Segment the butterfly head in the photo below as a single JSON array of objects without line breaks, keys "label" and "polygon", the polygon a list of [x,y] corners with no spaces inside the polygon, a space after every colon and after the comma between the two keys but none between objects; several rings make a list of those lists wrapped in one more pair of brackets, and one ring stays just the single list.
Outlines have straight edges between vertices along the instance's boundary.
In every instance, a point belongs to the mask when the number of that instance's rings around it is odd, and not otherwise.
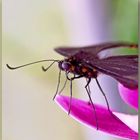
[{"label": "butterfly head", "polygon": [[63,60],[58,63],[60,69],[66,71],[71,71],[73,67],[72,63],[70,61],[66,60]]}]

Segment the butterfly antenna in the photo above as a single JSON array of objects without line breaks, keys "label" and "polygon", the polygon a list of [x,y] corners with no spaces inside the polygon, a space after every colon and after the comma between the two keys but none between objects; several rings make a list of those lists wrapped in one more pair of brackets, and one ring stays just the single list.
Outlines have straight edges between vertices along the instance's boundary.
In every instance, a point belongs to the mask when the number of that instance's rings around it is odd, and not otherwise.
[{"label": "butterfly antenna", "polygon": [[61,75],[61,69],[59,69],[59,71],[58,82],[55,94],[53,98],[53,100],[54,100],[58,92],[60,83]]},{"label": "butterfly antenna", "polygon": [[43,65],[42,68],[42,69],[45,73],[55,62],[56,61],[52,62],[46,69]]},{"label": "butterfly antenna", "polygon": [[55,60],[52,59],[48,60],[42,60],[29,63],[15,67],[13,67],[8,64],[5,65],[11,70],[14,70],[20,68],[31,65],[38,63],[44,62],[48,61],[59,62],[59,60]]}]

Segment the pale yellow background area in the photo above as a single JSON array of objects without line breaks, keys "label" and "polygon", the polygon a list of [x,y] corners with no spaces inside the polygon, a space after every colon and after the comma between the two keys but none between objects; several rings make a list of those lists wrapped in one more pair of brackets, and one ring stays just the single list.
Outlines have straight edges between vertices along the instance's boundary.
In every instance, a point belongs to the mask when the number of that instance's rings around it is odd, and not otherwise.
[{"label": "pale yellow background area", "polygon": [[[8,63],[12,65],[18,65],[29,62],[39,60],[39,59],[60,58],[53,50],[54,47],[64,44],[68,42],[67,38],[67,34],[63,20],[63,15],[58,1],[44,0],[39,1],[37,0],[4,0],[3,3],[3,117],[3,140],[66,140],[77,139],[81,140],[85,138],[82,134],[81,125],[75,121],[71,118],[65,113],[54,103],[52,99],[54,95],[56,87],[58,75],[58,69],[56,64],[52,69],[45,73],[41,71],[42,64],[29,67],[15,71],[11,71],[6,68],[5,64]],[[47,66],[46,62],[43,66]]]}]

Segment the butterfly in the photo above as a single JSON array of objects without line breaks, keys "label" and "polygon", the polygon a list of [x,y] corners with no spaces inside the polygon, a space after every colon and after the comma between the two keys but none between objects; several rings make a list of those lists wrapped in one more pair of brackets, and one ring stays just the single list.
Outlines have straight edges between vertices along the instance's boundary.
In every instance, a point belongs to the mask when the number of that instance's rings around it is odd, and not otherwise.
[{"label": "butterfly", "polygon": [[[59,71],[58,83],[56,92],[54,96],[54,100],[58,92],[60,81],[61,71],[64,71],[66,75],[66,81],[69,80],[70,82],[70,98],[69,109],[68,113],[69,115],[71,109],[72,95],[72,81],[76,79],[82,78],[86,78],[87,82],[85,86],[90,102],[94,110],[96,120],[97,128],[98,130],[98,122],[95,109],[94,104],[91,97],[91,93],[89,85],[91,81],[91,79],[95,79],[97,84],[103,95],[107,104],[108,109],[111,113],[108,101],[106,96],[97,78],[99,74],[105,74],[112,77],[126,87],[132,89],[138,88],[138,55],[114,55],[103,57],[99,54],[102,52],[106,50],[106,51],[117,48],[138,48],[138,44],[122,42],[107,42],[105,43],[101,43],[99,44],[82,47],[65,47],[67,46],[55,48],[55,51],[61,55],[65,57],[65,59],[61,60],[56,60],[52,59],[48,60],[42,60],[30,63],[16,67],[12,67],[7,64],[7,67],[12,70],[37,63],[48,61],[52,61],[52,63],[46,68],[45,69],[42,65],[42,71],[46,71],[56,62],[58,63]],[[69,73],[73,73],[73,77],[69,77]],[[66,82],[65,83],[63,88],[62,88],[60,92],[64,89]]]}]

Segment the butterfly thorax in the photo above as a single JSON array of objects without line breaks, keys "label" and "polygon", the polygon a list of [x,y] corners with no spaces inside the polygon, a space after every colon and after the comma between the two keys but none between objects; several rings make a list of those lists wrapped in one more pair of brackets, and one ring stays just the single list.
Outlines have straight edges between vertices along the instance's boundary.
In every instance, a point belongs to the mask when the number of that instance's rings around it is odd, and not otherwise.
[{"label": "butterfly thorax", "polygon": [[96,78],[98,73],[96,69],[91,67],[90,68],[88,62],[87,64],[80,62],[73,58],[67,58],[69,59],[65,59],[59,62],[59,68],[64,71],[72,73],[76,75],[78,75],[88,78]]}]

